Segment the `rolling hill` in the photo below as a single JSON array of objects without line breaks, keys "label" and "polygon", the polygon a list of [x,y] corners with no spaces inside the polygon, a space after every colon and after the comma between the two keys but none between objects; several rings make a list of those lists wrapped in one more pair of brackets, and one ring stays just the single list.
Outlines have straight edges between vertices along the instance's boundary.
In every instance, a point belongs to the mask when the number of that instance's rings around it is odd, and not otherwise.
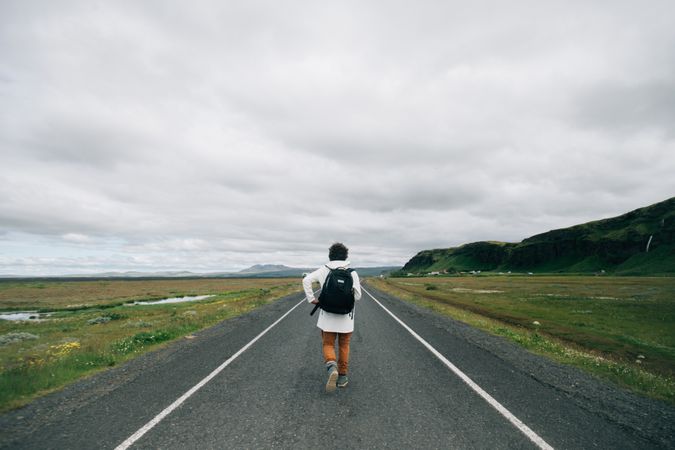
[{"label": "rolling hill", "polygon": [[400,273],[427,273],[433,271],[523,271],[557,273],[584,273],[605,271],[609,273],[625,275],[675,274],[675,197],[613,218],[585,223],[567,228],[554,230],[527,238],[518,243],[487,241],[475,242],[452,248],[421,251],[406,263]]}]

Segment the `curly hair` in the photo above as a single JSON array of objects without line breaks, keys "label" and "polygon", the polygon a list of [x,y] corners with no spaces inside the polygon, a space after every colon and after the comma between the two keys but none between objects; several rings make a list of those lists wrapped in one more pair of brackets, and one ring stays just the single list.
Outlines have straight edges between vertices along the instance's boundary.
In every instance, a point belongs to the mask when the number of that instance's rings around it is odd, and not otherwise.
[{"label": "curly hair", "polygon": [[338,242],[333,244],[329,249],[329,260],[333,261],[334,260],[346,260],[348,256],[348,248],[343,244]]}]

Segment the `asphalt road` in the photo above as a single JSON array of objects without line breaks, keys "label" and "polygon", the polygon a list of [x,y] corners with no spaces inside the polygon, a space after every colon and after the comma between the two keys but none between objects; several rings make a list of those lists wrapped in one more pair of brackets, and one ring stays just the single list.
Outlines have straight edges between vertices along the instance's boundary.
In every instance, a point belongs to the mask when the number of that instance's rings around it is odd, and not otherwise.
[{"label": "asphalt road", "polygon": [[[281,448],[537,448],[536,444],[373,301],[368,294],[356,306],[356,328],[352,341],[350,385],[326,395],[320,336],[315,317],[309,317],[310,305],[301,304],[131,445],[138,449]],[[366,287],[376,298],[544,442],[556,449],[601,448],[612,449],[675,448],[675,407],[638,397],[600,382],[577,371],[546,361],[501,339],[411,305]],[[0,416],[0,448],[114,449],[254,339],[302,299],[300,293],[198,333],[196,339],[186,339],[67,388],[19,410]]]}]

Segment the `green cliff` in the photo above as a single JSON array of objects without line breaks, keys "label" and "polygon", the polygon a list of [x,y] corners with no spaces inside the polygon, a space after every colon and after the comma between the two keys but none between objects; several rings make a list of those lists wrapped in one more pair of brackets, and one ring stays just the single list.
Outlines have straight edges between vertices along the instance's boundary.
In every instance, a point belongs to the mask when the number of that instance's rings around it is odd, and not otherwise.
[{"label": "green cliff", "polygon": [[595,221],[563,229],[554,230],[533,236],[518,243],[508,243],[489,241],[471,243],[454,248],[419,251],[402,269],[402,273],[424,273],[434,271],[446,271],[450,272],[475,270],[488,271],[576,272],[598,272],[602,270],[612,273],[625,275],[664,274],[675,274],[675,196],[665,201],[613,218]]}]

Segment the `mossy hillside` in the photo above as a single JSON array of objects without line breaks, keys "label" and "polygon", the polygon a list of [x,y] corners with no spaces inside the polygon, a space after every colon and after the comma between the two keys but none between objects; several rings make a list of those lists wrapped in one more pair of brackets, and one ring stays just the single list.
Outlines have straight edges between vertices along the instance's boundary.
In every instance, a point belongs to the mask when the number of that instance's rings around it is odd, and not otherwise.
[{"label": "mossy hillside", "polygon": [[633,211],[618,217],[591,222],[563,229],[554,230],[527,238],[519,243],[507,243],[490,241],[470,243],[459,247],[444,249],[424,250],[413,257],[402,269],[401,273],[420,273],[434,271],[466,271],[470,270],[493,271],[570,272],[614,272],[622,274],[675,274],[675,197],[663,202]]},{"label": "mossy hillside", "polygon": [[502,264],[506,251],[515,244],[496,242],[477,242],[454,248],[426,250],[420,252],[416,255],[403,267],[402,271],[406,272],[435,271],[446,271],[450,272],[462,270],[495,270]]}]

